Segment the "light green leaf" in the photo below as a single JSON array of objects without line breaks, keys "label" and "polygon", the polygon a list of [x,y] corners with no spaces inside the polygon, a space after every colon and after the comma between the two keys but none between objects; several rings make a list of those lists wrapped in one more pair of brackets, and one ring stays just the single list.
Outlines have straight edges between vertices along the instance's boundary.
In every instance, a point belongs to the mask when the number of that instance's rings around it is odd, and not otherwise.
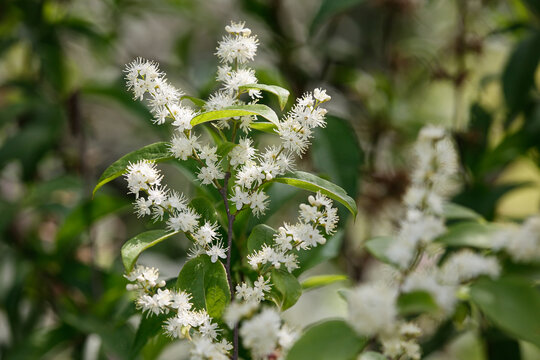
[{"label": "light green leaf", "polygon": [[257,130],[268,133],[272,134],[276,134],[277,127],[274,123],[268,122],[252,122],[250,125],[251,128]]},{"label": "light green leaf", "polygon": [[488,223],[468,222],[464,222],[449,227],[446,233],[439,237],[436,241],[447,246],[456,247],[462,247],[491,248],[491,240],[494,233],[498,231],[500,227],[494,224]]},{"label": "light green leaf", "polygon": [[376,258],[382,262],[389,264],[393,263],[388,259],[387,254],[388,249],[392,243],[395,239],[391,237],[385,236],[376,237],[367,241],[365,244],[367,251]]},{"label": "light green leaf", "polygon": [[276,230],[267,225],[263,224],[259,224],[254,227],[251,232],[248,238],[247,243],[247,249],[248,255],[253,253],[261,249],[264,244],[271,246],[274,242],[274,235],[276,234]]},{"label": "light green leaf", "polygon": [[403,293],[399,296],[397,304],[400,314],[404,316],[415,314],[428,313],[432,313],[438,311],[438,306],[432,297],[428,292],[424,291],[415,291],[408,293]]},{"label": "light green leaf", "polygon": [[165,142],[158,142],[144,147],[128,154],[116,161],[106,169],[100,177],[93,191],[93,195],[95,195],[96,191],[105,184],[124,174],[126,171],[129,164],[142,160],[149,160],[159,162],[172,159],[173,158],[169,150],[169,143]]},{"label": "light green leaf", "polygon": [[540,291],[531,284],[519,278],[502,278],[497,280],[481,279],[471,286],[471,299],[487,316],[491,320],[500,328],[516,338],[528,341],[540,347]]},{"label": "light green leaf", "polygon": [[349,196],[341,187],[321,178],[306,172],[299,171],[295,171],[274,179],[272,181],[283,183],[303,189],[315,192],[319,191],[323,194],[341,203],[356,217],[357,212],[357,207],[354,199]]},{"label": "light green leaf", "polygon": [[359,336],[355,332],[344,320],[329,320],[314,325],[309,328],[292,347],[287,356],[287,360],[350,360],[356,358],[357,354],[366,346],[366,339]]},{"label": "light green leaf", "polygon": [[447,219],[453,220],[457,219],[476,220],[482,219],[482,216],[474,211],[464,206],[454,203],[445,203],[443,210],[443,216]]},{"label": "light green leaf", "polygon": [[298,300],[302,293],[302,287],[295,276],[284,270],[278,270],[274,269],[271,273],[271,278],[272,288],[270,294],[275,303],[284,311],[294,305]]},{"label": "light green leaf", "polygon": [[303,290],[316,288],[328,285],[336,282],[345,281],[349,278],[345,275],[319,275],[317,276],[313,276],[305,280],[301,283]]},{"label": "light green leaf", "polygon": [[273,123],[277,124],[279,120],[274,111],[266,105],[258,104],[254,104],[252,105],[240,105],[227,107],[221,110],[215,110],[202,113],[194,117],[191,121],[191,125],[193,126],[210,121],[234,117],[251,115],[255,115],[263,117]]},{"label": "light green leaf", "polygon": [[130,203],[122,198],[105,195],[101,195],[92,200],[85,200],[74,208],[68,215],[58,231],[56,239],[56,246],[61,251],[67,251],[73,248],[76,244],[70,242],[97,221],[107,215],[129,208]]},{"label": "light green leaf", "polygon": [[179,231],[172,232],[168,232],[164,230],[151,230],[137,235],[129,240],[122,246],[121,251],[122,261],[127,273],[131,272],[138,258],[142,252],[151,247],[152,247],[170,237],[179,233]]},{"label": "light green leaf", "polygon": [[247,91],[252,89],[256,90],[260,90],[264,91],[269,92],[277,96],[278,100],[281,110],[286,106],[287,101],[290,94],[288,90],[276,85],[256,84],[247,84],[249,85],[239,86],[239,90],[243,91]]},{"label": "light green leaf", "polygon": [[183,267],[178,276],[177,283],[178,288],[191,294],[192,296],[191,302],[196,309],[205,309],[211,317],[220,319],[226,307],[230,302],[230,292],[227,280],[226,272],[223,264],[219,261],[212,263],[210,257],[206,255],[201,255],[188,261]]},{"label": "light green leaf", "polygon": [[204,100],[194,97],[186,95],[185,95],[181,97],[181,101],[182,100],[186,99],[191,101],[194,104],[199,107],[203,107],[207,104],[206,103]]}]

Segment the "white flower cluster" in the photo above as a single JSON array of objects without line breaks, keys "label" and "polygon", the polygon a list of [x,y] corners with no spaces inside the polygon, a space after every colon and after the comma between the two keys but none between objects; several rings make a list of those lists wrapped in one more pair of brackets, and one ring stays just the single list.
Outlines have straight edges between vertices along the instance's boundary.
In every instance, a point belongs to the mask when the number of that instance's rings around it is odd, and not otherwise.
[{"label": "white flower cluster", "polygon": [[300,204],[300,211],[299,222],[293,225],[285,223],[274,236],[274,244],[271,246],[265,244],[261,249],[254,253],[248,255],[248,262],[254,269],[258,270],[261,265],[270,264],[278,269],[283,265],[291,272],[298,267],[297,260],[297,256],[292,250],[306,250],[323,244],[327,241],[323,234],[329,235],[334,233],[338,222],[337,208],[332,207],[332,201],[319,192],[314,196],[309,195],[308,200],[309,204]]},{"label": "white flower cluster", "polygon": [[452,180],[457,171],[457,155],[452,143],[444,129],[433,126],[426,126],[421,131],[415,146],[415,152],[417,160],[417,165],[411,177],[411,185],[405,196],[405,203],[407,207],[407,217],[401,222],[400,231],[397,239],[389,248],[386,254],[391,261],[403,269],[407,268],[411,263],[417,251],[418,245],[426,245],[445,231],[444,221],[442,217],[443,205],[453,186]]},{"label": "white flower cluster", "polygon": [[282,324],[282,322],[278,312],[272,308],[264,308],[260,313],[247,320],[243,321],[239,331],[243,344],[246,348],[250,349],[253,359],[259,360],[271,358],[280,359],[285,359],[286,352],[292,345],[297,338],[299,334],[289,328],[286,324]]},{"label": "white flower cluster", "polygon": [[500,275],[501,269],[499,262],[494,256],[484,256],[466,249],[453,254],[439,267],[435,266],[436,261],[434,261],[427,266],[418,268],[406,277],[401,288],[404,293],[415,291],[425,291],[429,293],[437,304],[444,314],[448,315],[452,314],[457,301],[456,294],[460,285],[481,276],[488,276],[492,278],[496,278]]},{"label": "white flower cluster", "polygon": [[137,290],[136,306],[148,315],[168,314],[172,311],[173,315],[163,324],[166,334],[174,338],[193,338],[194,347],[192,351],[192,359],[229,359],[228,354],[232,347],[225,339],[219,340],[219,333],[218,324],[214,322],[205,310],[194,310],[191,301],[191,295],[185,292],[166,289],[164,281],[158,281],[159,273],[157,269],[137,265],[134,270],[125,276],[130,281],[135,283],[126,285],[128,290]]},{"label": "white flower cluster", "polygon": [[[168,229],[175,232],[184,232],[195,242],[190,252],[191,258],[203,254],[210,256],[212,262],[216,262],[220,258],[225,259],[227,249],[222,243],[217,224],[206,221],[201,226],[199,222],[201,216],[189,206],[184,196],[174,191],[169,191],[165,186],[161,186],[162,176],[154,163],[144,160],[128,165],[125,176],[130,192],[136,194],[135,210],[138,216],[153,215],[154,220],[163,220],[166,216]],[[148,197],[140,196],[141,191],[146,193]]]},{"label": "white flower cluster", "polygon": [[271,286],[269,284],[270,280],[263,277],[265,276],[260,275],[253,285],[253,287],[249,286],[246,282],[244,282],[236,286],[236,297],[227,308],[224,315],[224,320],[231,329],[242,319],[251,315],[257,310],[260,303],[265,297],[265,293],[267,293],[271,290]]},{"label": "white flower cluster", "polygon": [[398,293],[397,288],[385,285],[381,283],[365,283],[351,290],[347,295],[348,309],[348,321],[352,328],[356,330],[361,336],[377,336],[381,342],[383,349],[385,355],[393,359],[403,358],[406,359],[420,359],[421,352],[418,344],[415,339],[420,335],[420,330],[415,324],[398,321],[397,312],[397,299]]},{"label": "white flower cluster", "polygon": [[493,241],[493,248],[496,250],[503,250],[510,255],[513,261],[523,263],[536,262],[540,261],[540,215],[530,216],[520,227],[510,227],[502,229],[495,234]]},{"label": "white flower cluster", "polygon": [[326,94],[325,90],[319,89],[315,89],[313,93],[307,93],[302,98],[298,99],[296,103],[284,120],[279,123],[277,132],[283,141],[283,147],[288,150],[301,156],[307,149],[310,143],[310,140],[313,134],[313,129],[317,127],[326,127],[326,122],[325,118],[327,110],[319,106],[332,98]]}]

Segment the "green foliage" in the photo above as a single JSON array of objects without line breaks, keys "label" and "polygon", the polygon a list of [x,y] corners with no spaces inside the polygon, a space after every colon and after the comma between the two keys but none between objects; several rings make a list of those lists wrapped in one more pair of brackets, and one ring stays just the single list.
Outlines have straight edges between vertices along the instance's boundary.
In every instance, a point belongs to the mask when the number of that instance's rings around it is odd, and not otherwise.
[{"label": "green foliage", "polygon": [[430,313],[434,313],[438,310],[438,306],[435,302],[432,297],[428,292],[422,291],[415,291],[408,293],[404,293],[399,296],[397,304],[400,314],[404,316],[408,316],[413,314]]},{"label": "green foliage", "polygon": [[247,254],[251,254],[261,249],[263,245],[271,246],[274,242],[273,238],[277,231],[265,224],[259,224],[254,227],[251,232],[247,240]]},{"label": "green foliage", "polygon": [[383,262],[389,264],[392,262],[388,259],[386,255],[387,251],[391,244],[394,240],[394,238],[386,236],[382,237],[382,236],[368,240],[365,245],[366,248],[374,257]]},{"label": "green foliage", "polygon": [[462,247],[485,248],[490,248],[492,236],[501,228],[489,223],[467,222],[463,222],[449,227],[447,232],[437,239],[436,241],[450,247]]},{"label": "green foliage", "polygon": [[275,303],[280,307],[281,311],[284,311],[293,306],[298,300],[302,293],[302,287],[296,277],[292,274],[285,270],[274,269],[271,273],[271,281],[272,287],[270,295]]},{"label": "green foliage", "polygon": [[217,110],[204,112],[194,117],[191,121],[191,125],[194,126],[207,122],[220,119],[224,119],[239,116],[256,115],[260,116],[275,124],[279,121],[277,116],[273,110],[266,105],[258,104],[252,105],[232,106],[225,108],[222,110]]},{"label": "green foliage", "polygon": [[256,84],[250,84],[248,85],[244,85],[239,88],[240,91],[247,91],[252,89],[255,90],[260,90],[274,94],[278,99],[279,105],[282,111],[287,103],[290,94],[288,90],[276,85]]},{"label": "green foliage", "polygon": [[183,266],[178,276],[176,286],[180,289],[192,295],[191,302],[196,309],[205,309],[212,318],[220,319],[226,306],[228,305],[231,299],[230,291],[224,266],[220,261],[212,262],[209,256],[205,255],[202,255],[190,260]]},{"label": "green foliage", "polygon": [[525,340],[535,344],[540,347],[540,292],[529,283],[517,278],[503,278],[496,280],[482,279],[471,286],[471,297],[474,302],[488,317],[498,327],[519,339]]},{"label": "green foliage", "polygon": [[356,217],[357,211],[357,207],[355,201],[341,187],[326,180],[306,172],[299,171],[295,171],[273,179],[272,181],[283,183],[306,190],[315,192],[319,191],[323,194],[341,203]]},{"label": "green foliage", "polygon": [[312,289],[325,286],[331,284],[348,280],[348,277],[345,275],[319,275],[317,276],[313,276],[306,279],[301,283],[302,289],[306,290],[308,289]]},{"label": "green foliage", "polygon": [[127,273],[131,272],[138,258],[142,252],[175,235],[180,232],[168,232],[164,230],[151,230],[140,234],[130,239],[122,246],[121,253],[123,263]]},{"label": "green foliage", "polygon": [[[355,358],[358,353],[363,349],[366,343],[366,339],[360,337],[342,320],[329,320],[314,325],[306,330],[306,331],[290,350],[287,356],[287,360],[324,360],[328,359],[339,360],[349,360]],[[327,340],[332,339],[332,341]]]}]

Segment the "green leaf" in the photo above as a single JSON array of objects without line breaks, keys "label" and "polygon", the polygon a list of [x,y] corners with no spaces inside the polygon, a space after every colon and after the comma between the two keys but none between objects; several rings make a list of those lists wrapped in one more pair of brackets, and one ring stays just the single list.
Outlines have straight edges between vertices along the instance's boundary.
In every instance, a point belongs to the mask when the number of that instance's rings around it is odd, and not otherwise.
[{"label": "green leaf", "polygon": [[323,0],[316,15],[315,16],[310,26],[310,34],[313,35],[318,27],[325,22],[330,18],[365,1],[363,0]]},{"label": "green leaf", "polygon": [[284,270],[273,269],[271,273],[271,277],[272,289],[270,295],[283,312],[294,305],[302,294],[302,287],[295,276]]},{"label": "green leaf", "polygon": [[60,228],[57,234],[56,241],[57,249],[61,251],[66,251],[71,249],[76,244],[70,244],[70,241],[89,228],[95,222],[105,216],[128,208],[130,204],[125,199],[106,195],[102,195],[92,200],[88,199],[76,206],[69,214]]},{"label": "green leaf", "polygon": [[225,158],[232,150],[237,144],[231,142],[227,142],[229,141],[221,143],[217,148],[216,154],[220,156],[220,157]]},{"label": "green leaf", "polygon": [[329,320],[311,326],[297,341],[290,350],[287,356],[287,360],[350,360],[356,358],[356,355],[366,346],[366,339],[357,335],[344,320]]},{"label": "green leaf", "polygon": [[271,122],[277,124],[279,120],[274,111],[266,105],[258,104],[254,104],[252,105],[232,106],[219,110],[204,112],[194,117],[191,121],[191,125],[193,126],[210,121],[234,117],[252,115],[257,115],[265,118]]},{"label": "green leaf", "polygon": [[438,242],[451,247],[466,247],[487,248],[491,248],[491,240],[494,233],[501,228],[495,224],[489,223],[467,222],[464,222],[448,227],[447,232],[435,240]]},{"label": "green leaf", "polygon": [[268,133],[272,134],[276,134],[276,131],[277,127],[274,123],[268,122],[252,122],[250,125],[251,128],[257,130]]},{"label": "green leaf", "polygon": [[189,100],[195,105],[199,107],[203,107],[207,104],[206,103],[204,100],[194,97],[186,95],[185,95],[181,97],[181,101],[182,100],[186,99]]},{"label": "green leaf", "polygon": [[127,170],[128,164],[143,160],[148,160],[158,162],[169,160],[173,158],[169,150],[169,143],[165,142],[158,142],[144,147],[128,154],[122,157],[107,168],[100,177],[93,191],[93,195],[95,195],[96,191],[105,184],[124,174]]},{"label": "green leaf", "polygon": [[183,267],[178,276],[177,283],[178,288],[191,294],[193,306],[197,309],[205,309],[211,317],[220,318],[225,308],[230,302],[230,292],[227,280],[226,272],[223,264],[219,261],[212,263],[210,257],[206,255],[201,255],[188,261]]},{"label": "green leaf", "polygon": [[129,240],[122,246],[121,251],[122,261],[127,273],[131,272],[138,258],[142,252],[151,247],[152,247],[170,237],[179,233],[179,231],[172,232],[168,232],[164,230],[151,230],[137,235]]},{"label": "green leaf", "polygon": [[358,360],[388,360],[385,356],[379,353],[371,351],[366,351],[368,352],[364,352],[359,356]]},{"label": "green leaf", "polygon": [[367,241],[365,244],[366,250],[372,255],[380,261],[389,264],[393,263],[387,258],[386,254],[388,249],[392,243],[395,239],[391,237],[385,236],[376,237]]},{"label": "green leaf", "polygon": [[352,198],[339,186],[321,178],[306,172],[299,171],[295,171],[274,179],[272,181],[283,183],[303,189],[315,192],[319,191],[323,194],[341,203],[356,217],[357,212],[357,207],[354,199]]},{"label": "green leaf", "polygon": [[445,203],[444,205],[443,214],[445,218],[453,220],[457,219],[476,220],[482,219],[481,215],[474,211],[464,206],[454,203]]},{"label": "green leaf", "polygon": [[260,250],[264,244],[271,246],[274,242],[274,235],[276,234],[276,230],[267,225],[263,224],[259,224],[254,227],[251,232],[248,238],[247,243],[247,249],[248,255]]},{"label": "green leaf", "polygon": [[247,84],[249,85],[240,86],[238,90],[243,90],[245,91],[253,89],[256,90],[260,90],[264,91],[269,92],[277,96],[278,100],[281,110],[283,110],[286,105],[288,98],[290,94],[288,90],[276,85],[256,84]]},{"label": "green leaf", "polygon": [[428,313],[432,313],[438,311],[438,306],[432,297],[428,292],[424,291],[414,291],[407,293],[402,293],[399,297],[397,303],[398,308],[401,315],[406,316],[414,314]]},{"label": "green leaf", "polygon": [[301,283],[303,290],[316,288],[328,285],[336,282],[345,281],[349,278],[345,275],[319,275],[317,276],[313,276],[305,280]]},{"label": "green leaf", "polygon": [[159,334],[163,327],[164,321],[168,319],[172,314],[162,314],[157,316],[143,316],[137,330],[132,346],[131,346],[129,358],[134,360],[150,339]]},{"label": "green leaf", "polygon": [[217,212],[214,206],[211,201],[206,198],[202,197],[195,197],[190,201],[189,206],[194,209],[197,213],[201,215],[202,221],[208,221],[211,223],[219,222],[219,217]]},{"label": "green leaf", "polygon": [[526,340],[540,347],[540,292],[533,286],[524,280],[517,278],[503,278],[496,280],[485,279],[481,279],[471,286],[471,299],[487,316],[492,321],[500,328],[516,338]]},{"label": "green leaf", "polygon": [[356,136],[354,130],[347,121],[330,115],[327,119],[327,126],[324,128],[316,128],[313,141],[312,152],[313,164],[319,173],[328,174],[332,182],[342,187],[348,194],[354,198],[356,196],[360,174],[359,168],[362,162],[363,156]]},{"label": "green leaf", "polygon": [[540,57],[540,32],[536,31],[519,43],[513,51],[505,67],[502,77],[502,84],[504,97],[511,114],[514,115],[519,112],[528,99],[528,94],[534,84],[534,76]]}]

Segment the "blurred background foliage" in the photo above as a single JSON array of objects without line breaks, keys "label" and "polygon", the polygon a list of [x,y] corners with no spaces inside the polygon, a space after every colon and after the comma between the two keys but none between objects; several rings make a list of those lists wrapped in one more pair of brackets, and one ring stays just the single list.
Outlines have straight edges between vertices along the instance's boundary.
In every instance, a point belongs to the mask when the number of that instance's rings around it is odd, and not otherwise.
[{"label": "blurred background foliage", "polygon": [[[0,0],[0,359],[130,359],[139,319],[124,287],[119,249],[125,240],[153,225],[140,223],[132,216],[123,181],[115,181],[91,199],[91,191],[99,174],[115,159],[152,141],[169,140],[168,128],[151,125],[149,112],[124,89],[122,66],[137,56],[158,60],[172,82],[191,95],[204,98],[213,90],[217,60],[212,55],[225,25],[231,20],[244,20],[262,42],[255,66],[261,83],[282,85],[295,96],[320,85],[332,95],[328,128],[317,133],[312,150],[299,165],[335,182],[358,200],[360,216],[343,222],[343,230],[317,259],[326,261],[310,270],[347,274],[353,283],[369,275],[371,260],[363,248],[363,241],[373,236],[389,234],[402,213],[400,200],[408,184],[409,150],[419,128],[428,123],[443,124],[454,132],[463,165],[463,186],[454,201],[474,209],[488,220],[518,220],[537,212],[540,199],[540,98],[538,93],[540,49],[540,6],[537,0],[135,0]],[[539,350],[491,329],[481,338],[468,334],[457,336],[441,336],[431,359],[540,359]],[[325,317],[343,315],[345,306],[332,287],[303,295],[299,305],[285,314],[292,323],[302,326]],[[166,276],[176,276],[185,258],[186,243],[168,242],[145,255],[145,263],[158,264]],[[183,357],[182,344],[171,347],[167,339],[157,336],[141,350],[143,359]],[[306,195],[275,188],[272,192],[273,205],[266,216],[271,225],[288,214],[275,214],[281,204],[292,204]],[[203,190],[189,185],[189,173],[180,177],[173,167],[165,169],[173,186],[195,195]]]}]

